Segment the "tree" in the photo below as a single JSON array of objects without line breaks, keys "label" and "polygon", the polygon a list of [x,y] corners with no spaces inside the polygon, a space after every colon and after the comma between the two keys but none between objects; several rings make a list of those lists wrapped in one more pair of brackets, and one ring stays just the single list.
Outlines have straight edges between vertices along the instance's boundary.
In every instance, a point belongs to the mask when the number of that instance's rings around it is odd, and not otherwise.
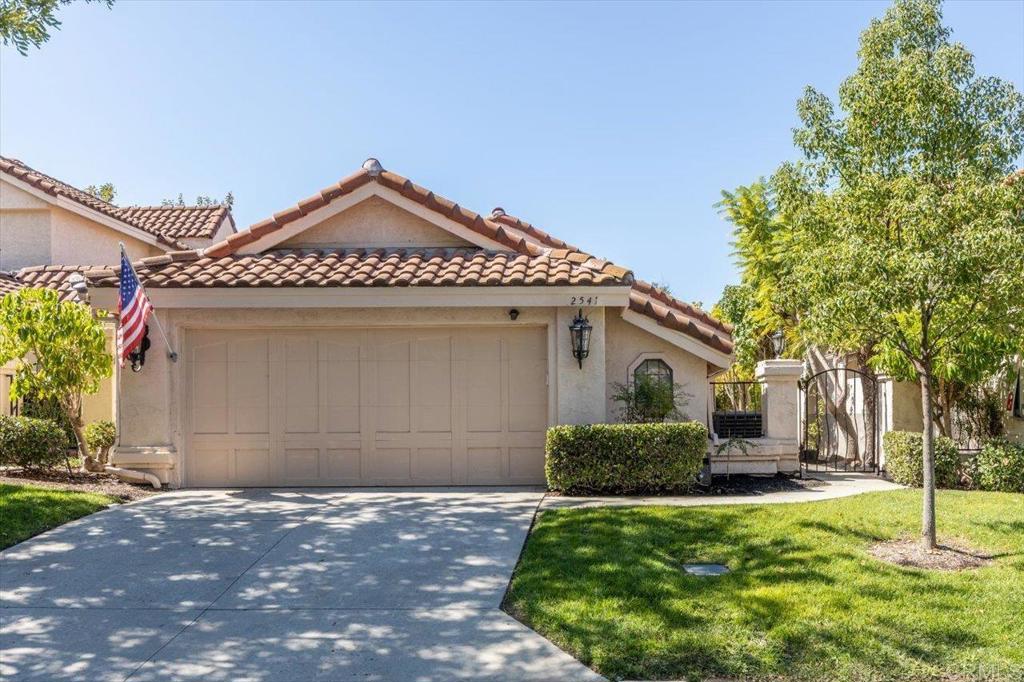
[{"label": "tree", "polygon": [[[230,209],[233,205],[234,198],[233,193],[229,191],[225,196],[223,200],[218,200],[206,195],[198,195],[193,205],[198,206],[212,206],[223,205]],[[178,194],[177,198],[165,199],[160,204],[166,207],[184,207],[188,205],[184,200],[182,192]]]},{"label": "tree", "polygon": [[117,193],[116,187],[112,183],[108,182],[98,186],[96,185],[90,185],[85,188],[85,191],[89,194],[99,199],[108,203],[113,203]]},{"label": "tree", "polygon": [[799,322],[802,336],[823,347],[845,349],[873,345],[872,365],[894,374],[911,373],[921,388],[923,427],[924,484],[922,534],[926,548],[936,548],[932,391],[944,368],[980,351],[993,352],[1020,331],[1024,313],[1024,172],[1012,170],[1024,147],[1024,99],[1008,82],[976,75],[972,56],[963,45],[950,41],[950,30],[942,25],[939,0],[897,0],[880,20],[874,20],[861,37],[858,69],[839,87],[839,114],[830,98],[809,87],[797,104],[801,124],[793,134],[804,159],[781,167],[771,182],[799,246],[791,251],[791,285],[806,307]]},{"label": "tree", "polygon": [[86,307],[72,302],[61,302],[56,291],[49,289],[23,288],[0,299],[0,364],[15,362],[15,371],[10,391],[12,400],[29,396],[57,401],[73,428],[81,452],[86,459],[91,457],[81,414],[82,395],[96,393],[102,379],[111,376],[113,358],[106,350],[106,342],[103,328]]},{"label": "tree", "polygon": [[[62,6],[71,4],[72,0],[1,0],[0,5],[0,37],[4,45],[13,45],[22,56],[27,55],[29,47],[40,48],[50,37],[50,29],[60,29],[61,23],[56,16],[57,10]],[[115,0],[83,0],[87,3],[96,2],[106,5],[109,10],[113,5]]]},{"label": "tree", "polygon": [[741,284],[726,287],[715,310],[733,326],[739,373],[752,374],[756,361],[774,357],[770,336],[781,330],[786,335],[786,355],[797,358],[806,350],[796,330],[800,302],[794,296],[788,281],[792,249],[798,247],[793,243],[791,227],[779,211],[771,183],[763,178],[748,186],[741,186],[732,191],[722,191],[722,200],[715,205],[733,226],[733,254],[741,271]]}]

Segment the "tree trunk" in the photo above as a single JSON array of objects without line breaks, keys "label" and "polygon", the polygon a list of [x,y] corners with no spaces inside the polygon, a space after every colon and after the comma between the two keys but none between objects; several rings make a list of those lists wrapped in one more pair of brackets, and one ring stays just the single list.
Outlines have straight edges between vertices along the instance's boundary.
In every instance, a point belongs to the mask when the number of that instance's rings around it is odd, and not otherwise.
[{"label": "tree trunk", "polygon": [[84,469],[85,468],[91,470],[90,466],[92,462],[91,452],[88,446],[84,433],[84,425],[81,418],[80,411],[80,407],[76,401],[61,401],[61,405],[75,434]]},{"label": "tree trunk", "polygon": [[925,549],[932,550],[937,548],[935,510],[935,478],[934,455],[934,421],[932,408],[932,390],[930,365],[925,365],[919,372],[919,381],[921,389],[922,414],[924,423],[923,428],[923,502],[922,525],[922,539]]},{"label": "tree trunk", "polygon": [[877,450],[878,430],[878,375],[871,367],[869,362],[874,350],[873,343],[859,349],[857,355],[859,368],[866,376],[860,378],[864,400],[864,415],[863,419],[865,427],[865,463],[878,470],[879,459]]}]

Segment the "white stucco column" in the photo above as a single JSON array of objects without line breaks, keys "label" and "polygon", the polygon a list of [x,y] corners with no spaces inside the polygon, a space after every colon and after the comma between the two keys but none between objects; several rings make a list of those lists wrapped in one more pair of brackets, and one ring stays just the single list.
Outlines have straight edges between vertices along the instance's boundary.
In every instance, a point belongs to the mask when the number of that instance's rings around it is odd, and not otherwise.
[{"label": "white stucco column", "polygon": [[584,359],[582,368],[572,354],[569,325],[580,310],[574,307],[558,307],[556,316],[555,353],[555,363],[557,378],[557,408],[556,424],[575,424],[602,423],[607,421],[606,406],[605,307],[585,308],[584,313],[593,328],[591,333],[589,355]]},{"label": "white stucco column", "polygon": [[764,437],[773,439],[799,441],[799,379],[803,370],[802,360],[779,359],[761,361],[755,367],[755,378],[761,383],[764,426]]}]

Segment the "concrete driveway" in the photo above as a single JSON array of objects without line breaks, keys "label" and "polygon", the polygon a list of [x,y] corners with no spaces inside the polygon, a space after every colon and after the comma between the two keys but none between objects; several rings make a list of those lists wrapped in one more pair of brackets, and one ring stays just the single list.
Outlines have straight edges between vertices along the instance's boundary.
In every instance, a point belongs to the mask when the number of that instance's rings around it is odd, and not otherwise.
[{"label": "concrete driveway", "polygon": [[0,553],[0,679],[272,681],[287,680],[592,680],[600,677],[498,609],[542,492],[490,489],[318,489],[173,492],[102,512],[66,525]]}]

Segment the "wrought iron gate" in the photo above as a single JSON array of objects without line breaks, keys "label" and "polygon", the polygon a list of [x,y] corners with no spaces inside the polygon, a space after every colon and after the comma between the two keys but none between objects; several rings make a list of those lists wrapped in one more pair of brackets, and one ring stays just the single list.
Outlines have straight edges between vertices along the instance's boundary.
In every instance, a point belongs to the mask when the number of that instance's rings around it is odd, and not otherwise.
[{"label": "wrought iron gate", "polygon": [[800,380],[800,458],[803,472],[834,471],[879,472],[880,436],[880,425],[878,417],[880,399],[877,380],[872,376],[856,369],[841,367],[824,370]]}]

